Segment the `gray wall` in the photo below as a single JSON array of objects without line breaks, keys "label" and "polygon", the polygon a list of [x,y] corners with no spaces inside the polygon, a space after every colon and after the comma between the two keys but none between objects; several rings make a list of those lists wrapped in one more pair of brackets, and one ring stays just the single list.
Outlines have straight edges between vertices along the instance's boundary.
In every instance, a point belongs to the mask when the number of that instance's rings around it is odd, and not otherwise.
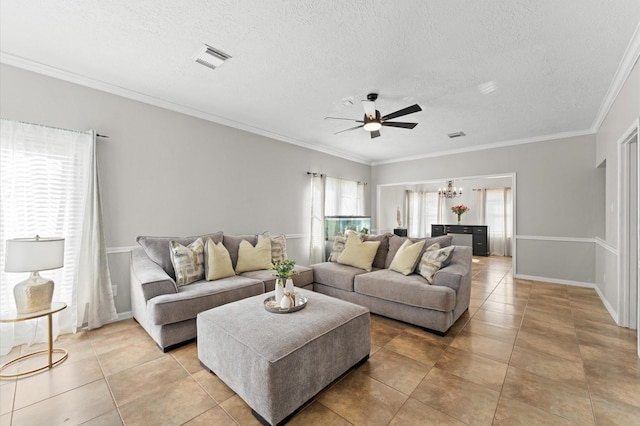
[{"label": "gray wall", "polygon": [[[516,217],[515,224],[516,246],[515,275],[562,283],[590,285],[595,282],[595,236],[604,234],[604,218],[602,206],[604,202],[604,171],[594,166],[595,150],[595,135],[550,140],[548,141],[395,163],[377,165],[373,167],[372,180],[375,185],[459,177],[516,173],[515,191]],[[376,193],[372,192],[375,204]]]},{"label": "gray wall", "polygon": [[[5,118],[76,130],[95,129],[111,138],[99,140],[98,154],[104,211],[106,237],[113,283],[117,285],[116,307],[119,313],[130,312],[128,269],[129,265],[129,248],[136,245],[136,235],[163,235],[177,236],[196,235],[221,230],[227,233],[254,233],[268,231],[272,234],[286,234],[290,236],[287,243],[288,254],[300,264],[308,264],[309,230],[309,179],[305,173],[310,170],[357,181],[370,181],[370,166],[350,161],[124,98],[64,81],[8,66],[2,65],[0,69],[0,114]],[[365,191],[365,205],[369,206],[369,185]]]}]

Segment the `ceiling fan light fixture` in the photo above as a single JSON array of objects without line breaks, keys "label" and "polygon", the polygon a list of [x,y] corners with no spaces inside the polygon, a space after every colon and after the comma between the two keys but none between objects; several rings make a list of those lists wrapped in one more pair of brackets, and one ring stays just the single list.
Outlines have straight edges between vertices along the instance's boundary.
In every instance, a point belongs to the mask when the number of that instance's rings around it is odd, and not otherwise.
[{"label": "ceiling fan light fixture", "polygon": [[231,56],[212,47],[208,45],[204,44],[198,51],[196,54],[195,61],[199,63],[212,69],[215,69],[221,66],[227,59],[231,58]]},{"label": "ceiling fan light fixture", "polygon": [[380,130],[382,126],[380,122],[378,121],[370,121],[363,126],[365,130],[371,132]]}]

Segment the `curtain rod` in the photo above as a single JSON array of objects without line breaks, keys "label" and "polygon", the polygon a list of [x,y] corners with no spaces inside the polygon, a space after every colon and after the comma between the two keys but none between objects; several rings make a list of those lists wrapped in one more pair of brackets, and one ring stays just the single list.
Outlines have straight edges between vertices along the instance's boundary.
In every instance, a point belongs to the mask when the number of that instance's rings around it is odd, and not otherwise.
[{"label": "curtain rod", "polygon": [[[43,127],[60,130],[77,133],[87,133],[87,131],[82,131],[69,129],[58,127],[45,125],[37,123],[28,122],[24,121],[14,120],[2,119],[5,120],[10,121],[14,121],[25,124]],[[109,138],[109,136],[100,134],[96,132],[96,137],[105,138]]]},{"label": "curtain rod", "polygon": [[[307,171],[306,174],[315,177],[319,177],[317,176],[323,177],[327,177],[325,176],[327,175],[316,172],[311,172]],[[357,181],[357,184],[360,185],[368,185],[368,183],[366,182]],[[336,179],[349,180],[347,179],[341,178],[337,178],[333,177]]]}]

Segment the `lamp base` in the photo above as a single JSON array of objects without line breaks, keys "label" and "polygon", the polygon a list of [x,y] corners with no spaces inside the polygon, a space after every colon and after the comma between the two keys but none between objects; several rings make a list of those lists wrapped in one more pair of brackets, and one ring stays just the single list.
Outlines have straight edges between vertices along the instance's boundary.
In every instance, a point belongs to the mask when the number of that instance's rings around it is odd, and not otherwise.
[{"label": "lamp base", "polygon": [[54,290],[54,282],[49,279],[41,277],[38,272],[32,272],[31,276],[26,280],[19,283],[14,287],[14,297],[18,314],[27,314],[44,310],[50,309]]}]

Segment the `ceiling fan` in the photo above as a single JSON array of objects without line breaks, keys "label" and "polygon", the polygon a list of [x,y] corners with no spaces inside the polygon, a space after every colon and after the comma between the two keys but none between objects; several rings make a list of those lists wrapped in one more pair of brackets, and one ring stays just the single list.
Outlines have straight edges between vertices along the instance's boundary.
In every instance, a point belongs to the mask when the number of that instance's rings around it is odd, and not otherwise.
[{"label": "ceiling fan", "polygon": [[375,102],[378,96],[378,93],[371,93],[367,95],[367,100],[363,100],[362,104],[365,112],[363,120],[358,120],[346,118],[332,117],[325,117],[325,119],[348,120],[363,124],[334,133],[337,134],[357,129],[362,128],[370,132],[372,139],[380,136],[380,127],[385,126],[412,129],[419,123],[399,122],[387,121],[389,120],[416,112],[422,111],[421,107],[416,104],[383,116],[381,116],[379,111],[375,109]]}]

